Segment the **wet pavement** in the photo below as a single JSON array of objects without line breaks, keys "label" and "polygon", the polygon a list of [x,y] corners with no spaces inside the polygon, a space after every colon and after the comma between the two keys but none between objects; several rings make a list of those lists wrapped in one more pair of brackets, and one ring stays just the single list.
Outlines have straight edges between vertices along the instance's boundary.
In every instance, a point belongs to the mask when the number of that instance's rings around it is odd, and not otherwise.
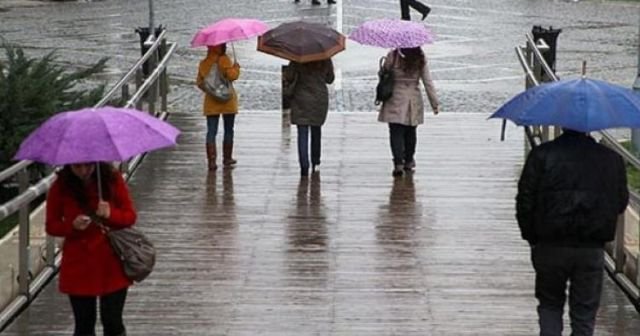
[{"label": "wet pavement", "polygon": [[[377,60],[385,51],[351,44],[335,60],[340,76],[332,91],[331,111],[324,132],[321,174],[304,181],[299,178],[295,149],[295,130],[283,123],[279,110],[279,59],[255,52],[255,40],[234,45],[244,72],[236,87],[241,92],[241,109],[236,132],[238,169],[207,174],[203,154],[204,123],[199,111],[202,98],[193,87],[194,70],[204,51],[186,47],[195,29],[226,15],[258,17],[272,25],[295,18],[327,22],[347,33],[363,19],[399,16],[397,1],[343,0],[340,6],[315,8],[305,3],[296,6],[288,1],[250,2],[174,1],[156,1],[156,21],[168,27],[170,39],[182,45],[172,63],[172,122],[183,131],[178,148],[150,155],[130,183],[140,215],[140,226],[157,244],[159,251],[158,267],[148,280],[132,289],[124,315],[131,335],[532,335],[536,327],[533,275],[526,246],[520,239],[514,217],[515,185],[523,159],[522,131],[509,126],[506,142],[499,142],[499,122],[485,120],[488,114],[523,87],[522,73],[513,51],[534,23],[561,28],[557,68],[561,77],[577,75],[581,60],[587,58],[591,75],[629,86],[635,78],[637,57],[638,6],[617,2],[513,1],[432,1],[433,13],[426,19],[438,36],[437,43],[426,48],[443,107],[441,116],[429,116],[419,131],[418,169],[415,174],[398,180],[391,177],[386,128],[375,121],[373,98]],[[112,57],[107,80],[119,77],[139,56],[139,43],[133,28],[147,23],[146,1],[117,0],[87,3],[60,3],[0,12],[0,36],[23,45],[36,54],[58,48],[61,61],[85,65],[103,55]],[[67,300],[51,284],[3,335],[70,335],[72,322]],[[620,291],[607,279],[596,335],[638,335],[640,318]]]},{"label": "wet pavement", "polygon": [[[453,113],[428,117],[419,134],[416,173],[397,179],[392,178],[386,125],[377,122],[373,113],[331,113],[323,130],[323,153],[320,173],[307,179],[300,179],[295,146],[295,129],[284,124],[279,112],[244,111],[238,116],[236,134],[237,169],[207,173],[203,154],[204,121],[195,108],[172,114],[171,121],[183,131],[177,148],[149,155],[130,183],[139,213],[139,226],[156,244],[159,252],[157,267],[147,281],[131,289],[124,315],[131,335],[533,335],[536,325],[533,274],[526,245],[520,238],[513,211],[516,182],[522,159],[523,140],[499,141],[498,121],[488,121],[478,113]],[[69,335],[73,324],[69,304],[53,282],[3,335]],[[638,335],[640,318],[621,292],[607,279],[598,321],[598,335]]]}]

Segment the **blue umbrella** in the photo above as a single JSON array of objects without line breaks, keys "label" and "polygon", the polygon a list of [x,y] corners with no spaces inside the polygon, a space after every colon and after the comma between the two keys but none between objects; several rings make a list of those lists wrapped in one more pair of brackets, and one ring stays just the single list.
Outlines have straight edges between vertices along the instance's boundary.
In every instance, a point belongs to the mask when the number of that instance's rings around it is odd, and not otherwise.
[{"label": "blue umbrella", "polygon": [[517,95],[492,114],[489,118],[499,118],[508,119],[521,126],[544,125],[548,126],[555,125],[579,131],[587,132],[617,127],[640,128],[640,94],[621,86],[597,80],[583,78],[578,79],[562,80],[543,84],[529,89]]}]

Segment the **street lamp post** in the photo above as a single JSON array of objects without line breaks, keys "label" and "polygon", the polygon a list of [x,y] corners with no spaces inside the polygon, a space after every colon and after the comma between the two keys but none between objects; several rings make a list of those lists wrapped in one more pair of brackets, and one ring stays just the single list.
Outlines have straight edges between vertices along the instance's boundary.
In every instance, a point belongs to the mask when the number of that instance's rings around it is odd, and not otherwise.
[{"label": "street lamp post", "polygon": [[[639,28],[638,39],[639,37],[638,46],[638,64],[637,75],[632,87],[635,91],[640,92],[640,25],[639,23]],[[640,148],[640,129],[632,129],[631,132],[631,139],[633,146],[635,150],[639,150]],[[640,14],[639,16],[639,22],[640,20]]]},{"label": "street lamp post", "polygon": [[154,13],[153,0],[149,0],[148,2],[149,12],[149,31],[152,32],[154,31]]}]

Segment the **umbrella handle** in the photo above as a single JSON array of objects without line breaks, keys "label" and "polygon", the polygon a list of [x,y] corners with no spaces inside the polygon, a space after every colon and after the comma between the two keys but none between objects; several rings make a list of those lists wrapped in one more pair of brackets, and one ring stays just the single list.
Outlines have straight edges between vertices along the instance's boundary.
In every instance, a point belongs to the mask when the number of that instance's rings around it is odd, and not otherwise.
[{"label": "umbrella handle", "polygon": [[97,185],[99,201],[101,201],[103,200],[102,193],[101,174],[100,166],[100,162],[96,162],[96,167],[97,181]]},{"label": "umbrella handle", "polygon": [[501,127],[501,133],[500,140],[503,141],[505,140],[506,124],[506,119],[503,119]]},{"label": "umbrella handle", "polygon": [[236,54],[233,42],[230,43],[231,45],[234,58],[234,64],[237,64]]}]

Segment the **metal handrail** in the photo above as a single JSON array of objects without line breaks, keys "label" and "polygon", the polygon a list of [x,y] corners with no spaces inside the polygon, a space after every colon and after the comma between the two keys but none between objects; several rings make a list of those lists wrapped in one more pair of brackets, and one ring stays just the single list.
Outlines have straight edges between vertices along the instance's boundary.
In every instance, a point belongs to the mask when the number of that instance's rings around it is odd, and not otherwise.
[{"label": "metal handrail", "polygon": [[[93,107],[96,108],[104,106],[108,101],[112,99],[116,92],[118,92],[136,73],[151,57],[161,45],[166,34],[166,30],[163,30],[154,42],[145,53],[117,83],[105,94],[101,100],[96,103]],[[27,160],[23,160],[0,172],[0,182],[16,174],[20,170],[29,166],[34,162]],[[1,221],[4,218],[0,218]]]},{"label": "metal handrail", "polygon": [[[4,204],[0,206],[0,220],[1,220],[20,210],[21,215],[20,224],[20,261],[19,290],[18,295],[0,314],[0,332],[4,329],[8,324],[33,298],[46,284],[50,278],[56,274],[60,263],[60,254],[55,249],[53,238],[47,237],[46,249],[47,253],[46,265],[31,281],[28,266],[28,242],[29,221],[27,213],[29,204],[38,197],[46,193],[55,179],[55,172],[43,178],[34,185],[21,187],[20,194]],[[141,98],[147,93],[150,112],[163,121],[168,116],[166,98],[168,91],[168,80],[166,74],[169,60],[178,46],[174,43],[167,43],[165,39],[166,30],[163,30],[134,65],[109,91],[94,107],[95,108],[103,106],[114,97],[115,93],[122,89],[123,96],[128,96],[125,85],[135,74],[137,89],[132,98],[127,101],[126,107],[130,107],[139,103]],[[21,161],[6,169],[0,173],[0,182],[17,174],[21,177],[21,181],[25,181],[27,169],[33,162],[25,160]],[[128,179],[144,157],[145,152],[128,160],[123,176]],[[145,62],[149,62],[150,67],[155,70],[140,84],[141,69]],[[155,113],[155,101],[159,95],[162,99],[162,112]],[[160,52],[164,52],[162,59],[158,59]],[[153,88],[151,95],[146,92]],[[145,43],[145,48],[149,44]]]}]

